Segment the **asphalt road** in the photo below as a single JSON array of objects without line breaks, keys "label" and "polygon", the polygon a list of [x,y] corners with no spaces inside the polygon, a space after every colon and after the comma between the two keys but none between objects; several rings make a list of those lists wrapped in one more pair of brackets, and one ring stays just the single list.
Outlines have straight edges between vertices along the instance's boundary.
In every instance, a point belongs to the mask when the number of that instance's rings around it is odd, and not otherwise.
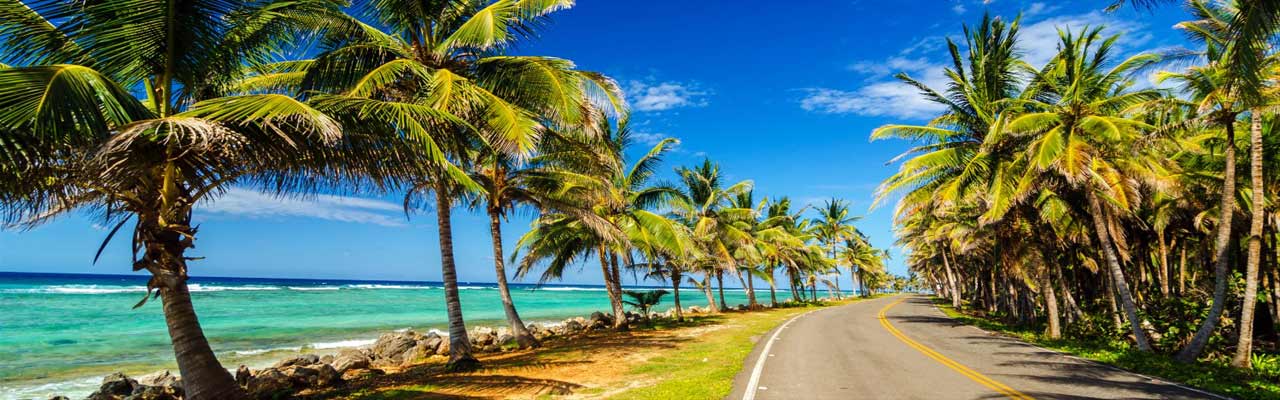
[{"label": "asphalt road", "polygon": [[736,378],[729,399],[1157,399],[1222,399],[1215,395],[1076,358],[997,335],[955,321],[934,307],[927,297],[904,295],[877,299],[809,312],[762,336]]}]

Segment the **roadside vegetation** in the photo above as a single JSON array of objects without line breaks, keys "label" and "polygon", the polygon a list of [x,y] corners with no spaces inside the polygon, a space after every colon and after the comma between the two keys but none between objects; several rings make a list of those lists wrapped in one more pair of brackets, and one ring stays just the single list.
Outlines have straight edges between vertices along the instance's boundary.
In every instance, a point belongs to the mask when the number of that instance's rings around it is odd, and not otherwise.
[{"label": "roadside vegetation", "polygon": [[952,62],[945,87],[929,87],[904,74],[898,77],[947,110],[923,125],[890,124],[873,131],[873,139],[903,139],[918,145],[902,157],[900,171],[882,183],[878,200],[901,197],[896,212],[898,243],[908,250],[907,266],[952,305],[991,327],[1114,364],[1246,398],[1273,398],[1280,380],[1276,322],[1280,320],[1280,214],[1275,206],[1280,198],[1280,118],[1275,114],[1280,75],[1274,46],[1280,12],[1274,1],[1135,1],[1137,7],[1185,7],[1187,19],[1175,27],[1189,37],[1191,46],[1123,56],[1114,45],[1118,37],[1102,26],[1060,30],[1056,56],[1035,65],[1022,58],[1019,18],[985,17],[949,46]]},{"label": "roadside vegetation", "polygon": [[1036,345],[1070,354],[1086,359],[1115,366],[1125,370],[1160,378],[1243,400],[1280,398],[1280,384],[1276,384],[1276,378],[1280,373],[1280,365],[1272,364],[1259,365],[1252,371],[1235,368],[1224,362],[1205,362],[1188,365],[1176,362],[1166,356],[1138,351],[1127,342],[1110,337],[1086,338],[1066,338],[1052,339],[1046,336],[1042,326],[1011,325],[999,320],[959,311],[950,305],[948,299],[934,298],[936,305],[946,314],[962,322],[990,331],[1008,335]]},{"label": "roadside vegetation", "polygon": [[[831,199],[818,210],[754,193],[752,181],[727,182],[718,164],[710,160],[672,170],[661,162],[678,142],[670,138],[644,150],[634,147],[625,97],[614,80],[561,58],[512,54],[509,49],[536,35],[554,13],[574,6],[570,0],[404,1],[261,0],[244,2],[127,0],[94,2],[0,0],[0,222],[24,230],[73,213],[88,213],[109,228],[102,247],[114,239],[132,242],[132,270],[149,272],[148,293],[139,303],[160,299],[187,399],[237,399],[267,394],[245,392],[259,377],[246,369],[235,379],[216,357],[200,325],[186,280],[201,259],[188,256],[200,236],[191,216],[197,204],[214,202],[230,188],[252,188],[277,196],[305,197],[323,193],[403,197],[406,215],[430,209],[438,232],[439,261],[449,322],[446,370],[464,372],[483,367],[470,340],[458,293],[451,212],[465,208],[488,216],[497,286],[514,343],[525,349],[541,345],[524,323],[507,287],[507,274],[535,275],[540,282],[559,279],[567,268],[599,265],[618,331],[628,331],[622,275],[625,271],[669,284],[674,295],[691,285],[704,294],[712,313],[728,309],[723,296],[725,281],[747,288],[750,310],[780,304],[778,290],[799,302],[843,296],[837,280],[847,270],[860,293],[872,293],[895,283],[884,270],[884,253],[855,229],[847,200]],[[518,209],[536,212],[536,221],[514,246],[502,242],[503,221]],[[659,181],[663,170],[672,172],[675,183]],[[676,321],[685,319],[677,303]]]}]

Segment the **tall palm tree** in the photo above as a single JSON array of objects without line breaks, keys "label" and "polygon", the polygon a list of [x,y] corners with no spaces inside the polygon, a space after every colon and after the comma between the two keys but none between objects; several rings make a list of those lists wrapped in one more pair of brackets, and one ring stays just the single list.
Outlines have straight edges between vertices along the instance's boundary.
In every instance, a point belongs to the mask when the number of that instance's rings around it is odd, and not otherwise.
[{"label": "tall palm tree", "polygon": [[1226,301],[1232,225],[1236,209],[1236,126],[1239,116],[1247,112],[1249,103],[1237,84],[1240,79],[1228,65],[1231,61],[1228,54],[1231,45],[1226,38],[1231,16],[1239,11],[1228,6],[1215,6],[1200,2],[1192,2],[1191,7],[1197,19],[1176,25],[1205,44],[1202,54],[1208,63],[1202,66],[1192,66],[1181,72],[1162,72],[1157,79],[1177,82],[1190,96],[1201,116],[1187,121],[1198,126],[1213,126],[1222,128],[1225,135],[1223,146],[1224,169],[1218,209],[1220,217],[1216,228],[1214,270],[1215,281],[1212,304],[1208,316],[1201,323],[1191,341],[1177,355],[1178,360],[1188,362],[1197,359],[1216,328]]},{"label": "tall palm tree", "polygon": [[[451,213],[455,201],[469,192],[483,191],[463,170],[478,146],[519,159],[529,156],[543,130],[582,123],[593,99],[604,99],[618,106],[616,84],[601,75],[576,70],[570,61],[547,57],[503,55],[503,51],[534,32],[550,13],[570,7],[573,2],[520,0],[423,2],[404,0],[381,0],[360,4],[352,10],[383,28],[348,18],[349,29],[332,32],[321,44],[323,52],[295,68],[303,71],[299,85],[308,93],[328,93],[321,98],[328,109],[368,120],[375,125],[388,124],[414,138],[424,156],[437,161],[401,177],[407,186],[406,205],[414,204],[417,197],[429,195],[434,198],[450,334],[450,370],[468,370],[479,366],[471,352],[458,294],[452,244]],[[442,129],[437,113],[459,116],[470,128]],[[296,74],[292,69],[275,75]]]},{"label": "tall palm tree", "polygon": [[[544,261],[548,263],[540,277],[542,281],[560,278],[567,266],[575,260],[595,254],[601,264],[602,274],[614,313],[614,329],[625,330],[627,326],[622,300],[621,263],[629,265],[634,242],[647,238],[672,242],[679,239],[676,222],[650,210],[663,204],[678,194],[673,188],[649,183],[663,156],[678,141],[666,139],[657,144],[628,168],[620,162],[580,163],[575,165],[588,175],[599,178],[601,185],[578,193],[579,203],[593,212],[579,213],[564,209],[542,214],[534,223],[534,227],[519,240],[513,259],[523,250],[525,254],[517,271],[517,276],[527,275],[534,265]],[[622,122],[616,134],[605,134],[604,152],[617,161],[623,159],[623,150],[631,141],[630,132]],[[671,243],[666,248],[679,248],[678,244]]]},{"label": "tall palm tree", "polygon": [[695,238],[701,243],[706,256],[702,264],[706,273],[703,283],[704,290],[709,290],[710,280],[713,276],[719,281],[721,306],[716,307],[713,301],[709,306],[716,312],[725,307],[723,295],[723,272],[735,270],[734,248],[750,245],[751,235],[732,223],[751,218],[752,209],[734,207],[732,201],[737,194],[750,190],[752,181],[743,181],[724,188],[719,165],[705,158],[702,163],[691,167],[681,167],[676,170],[683,187],[672,200],[673,210],[678,219],[692,229]]},{"label": "tall palm tree", "polygon": [[290,97],[270,94],[234,95],[233,83],[276,51],[294,44],[297,33],[320,28],[317,22],[338,13],[332,1],[188,2],[119,1],[105,2],[28,2],[9,0],[0,3],[0,58],[15,65],[0,70],[0,149],[6,173],[1,206],[5,220],[31,227],[78,209],[94,210],[113,226],[103,246],[132,218],[133,269],[150,272],[146,298],[159,297],[188,399],[238,399],[246,395],[218,361],[201,329],[188,288],[188,249],[193,247],[198,229],[191,225],[192,208],[200,201],[211,201],[235,183],[257,184],[281,193],[310,189],[308,184],[295,179],[305,159],[324,159],[324,149],[340,141],[340,125],[307,104]]},{"label": "tall palm tree", "polygon": [[[849,215],[849,203],[845,200],[833,198],[825,201],[822,206],[817,208],[818,216],[812,223],[813,228],[817,231],[819,240],[827,247],[828,256],[835,259],[838,245],[842,242],[858,234],[857,230],[852,224],[861,218]],[[854,288],[860,288],[860,283],[855,265],[849,265]]]},{"label": "tall palm tree", "polygon": [[1131,108],[1158,99],[1161,95],[1153,90],[1131,90],[1130,72],[1155,62],[1159,58],[1153,55],[1137,55],[1114,64],[1109,58],[1116,36],[1102,37],[1101,28],[1091,28],[1078,34],[1060,33],[1060,51],[1035,77],[1028,90],[1036,94],[1018,103],[1029,110],[1009,123],[1008,130],[1012,136],[1029,136],[1025,161],[1026,171],[1018,185],[1020,193],[1029,194],[1035,186],[1061,185],[1066,190],[1084,193],[1099,245],[1139,349],[1151,352],[1151,347],[1141,324],[1133,298],[1119,261],[1111,232],[1114,218],[1129,213],[1137,202],[1141,180],[1152,181],[1158,176],[1160,156],[1149,146],[1144,146],[1145,134],[1152,126],[1124,115]]}]

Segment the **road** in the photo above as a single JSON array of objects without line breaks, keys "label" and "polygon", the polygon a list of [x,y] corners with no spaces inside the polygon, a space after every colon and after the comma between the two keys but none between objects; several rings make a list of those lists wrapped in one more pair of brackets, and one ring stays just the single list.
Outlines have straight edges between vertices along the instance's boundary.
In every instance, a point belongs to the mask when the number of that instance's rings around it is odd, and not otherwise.
[{"label": "road", "polygon": [[729,399],[1045,399],[1218,399],[1222,397],[1080,359],[993,334],[952,320],[935,307],[926,296],[905,295],[869,300],[807,313],[786,323],[761,337],[736,379]]}]

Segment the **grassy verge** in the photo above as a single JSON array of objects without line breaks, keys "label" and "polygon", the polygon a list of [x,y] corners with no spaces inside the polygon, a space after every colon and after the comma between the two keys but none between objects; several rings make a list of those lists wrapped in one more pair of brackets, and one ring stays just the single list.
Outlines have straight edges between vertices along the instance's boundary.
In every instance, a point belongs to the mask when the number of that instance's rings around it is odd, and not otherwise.
[{"label": "grassy verge", "polygon": [[1191,364],[1176,363],[1168,355],[1144,353],[1131,348],[1128,343],[1118,340],[1047,339],[1040,330],[1034,328],[1013,326],[996,321],[964,313],[953,308],[946,300],[934,299],[936,305],[946,314],[960,321],[989,331],[1002,333],[1036,345],[1111,365],[1130,371],[1188,385],[1243,400],[1280,399],[1280,384],[1251,372],[1230,367],[1223,362],[1199,362]]},{"label": "grassy verge", "polygon": [[469,373],[451,373],[443,370],[444,357],[433,357],[425,362],[381,375],[355,379],[344,386],[299,396],[308,399],[360,399],[385,400],[476,398],[553,398],[564,394],[579,398],[662,399],[721,399],[731,391],[733,379],[758,340],[766,333],[789,318],[816,308],[845,304],[856,300],[747,312],[694,315],[685,322],[659,321],[624,332],[599,331],[573,337],[548,340],[540,349],[480,355],[484,369]]},{"label": "grassy verge", "polygon": [[[773,310],[756,313],[732,315],[725,320],[726,329],[706,335],[677,351],[653,358],[633,368],[628,373],[637,379],[655,381],[655,385],[628,390],[610,398],[633,400],[640,399],[722,399],[731,391],[735,375],[741,370],[746,358],[752,351],[756,342],[765,334],[791,317],[812,310],[815,306]],[[858,300],[848,300],[827,305],[845,304]]]}]

